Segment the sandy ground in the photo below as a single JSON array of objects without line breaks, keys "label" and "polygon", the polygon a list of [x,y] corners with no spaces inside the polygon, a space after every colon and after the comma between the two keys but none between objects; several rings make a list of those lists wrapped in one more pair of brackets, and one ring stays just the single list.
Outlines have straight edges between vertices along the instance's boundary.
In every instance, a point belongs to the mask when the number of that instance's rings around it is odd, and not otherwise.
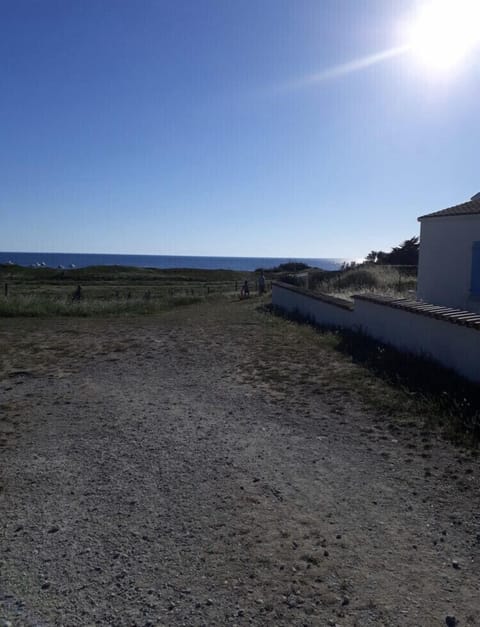
[{"label": "sandy ground", "polygon": [[[362,403],[361,393],[348,393],[335,382],[335,369],[343,367],[334,354],[311,343],[305,349],[305,331],[255,310],[251,303],[234,303],[214,308],[200,307],[144,319],[0,321],[0,458],[1,462],[0,613],[4,625],[292,625],[299,626],[330,625],[445,625],[449,615],[461,625],[480,625],[480,515],[478,487],[480,464],[475,457],[414,426],[399,426]],[[289,372],[294,384],[282,381],[281,372]],[[295,363],[296,343],[303,346]]]}]

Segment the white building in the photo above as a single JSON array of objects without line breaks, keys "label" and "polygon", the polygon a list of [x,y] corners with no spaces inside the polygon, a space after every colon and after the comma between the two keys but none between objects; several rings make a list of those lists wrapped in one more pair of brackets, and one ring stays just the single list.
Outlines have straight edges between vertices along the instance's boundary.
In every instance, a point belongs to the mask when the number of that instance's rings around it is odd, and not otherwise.
[{"label": "white building", "polygon": [[419,217],[421,225],[418,277],[417,298],[429,303],[476,312],[480,312],[480,194],[476,194],[471,200],[462,204]]}]

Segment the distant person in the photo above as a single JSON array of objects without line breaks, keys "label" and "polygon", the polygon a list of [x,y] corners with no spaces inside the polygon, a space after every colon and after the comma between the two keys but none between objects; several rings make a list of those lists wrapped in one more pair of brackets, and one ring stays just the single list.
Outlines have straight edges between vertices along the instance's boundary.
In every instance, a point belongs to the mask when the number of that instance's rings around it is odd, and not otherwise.
[{"label": "distant person", "polygon": [[241,290],[241,298],[248,298],[250,294],[249,289],[248,281],[246,279]]},{"label": "distant person", "polygon": [[259,294],[260,296],[264,294],[266,290],[266,284],[265,277],[263,271],[262,271],[259,278],[258,283],[258,288]]},{"label": "distant person", "polygon": [[78,285],[72,296],[72,301],[74,302],[78,302],[82,299],[83,295],[81,286],[79,285]]}]

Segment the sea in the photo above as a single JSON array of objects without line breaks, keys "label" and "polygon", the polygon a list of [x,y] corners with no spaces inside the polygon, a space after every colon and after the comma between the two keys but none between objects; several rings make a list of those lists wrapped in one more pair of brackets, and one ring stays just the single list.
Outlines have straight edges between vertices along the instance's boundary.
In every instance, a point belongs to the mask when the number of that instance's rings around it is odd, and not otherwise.
[{"label": "sea", "polygon": [[196,256],[156,255],[60,253],[4,252],[0,252],[0,264],[14,264],[27,267],[78,268],[93,266],[125,266],[145,268],[171,269],[176,268],[203,269],[223,269],[228,270],[251,271],[258,269],[269,269],[288,262],[302,262],[312,267],[327,270],[337,270],[343,262],[350,261],[346,259],[318,258],[304,258],[238,257]]}]

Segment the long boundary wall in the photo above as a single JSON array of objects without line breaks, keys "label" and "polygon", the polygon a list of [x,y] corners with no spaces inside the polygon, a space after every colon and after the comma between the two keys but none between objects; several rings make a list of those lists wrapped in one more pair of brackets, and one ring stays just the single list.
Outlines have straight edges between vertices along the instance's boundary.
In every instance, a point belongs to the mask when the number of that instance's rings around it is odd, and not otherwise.
[{"label": "long boundary wall", "polygon": [[454,370],[469,380],[480,382],[480,315],[474,313],[403,299],[398,299],[373,295],[362,295],[354,296],[354,303],[325,295],[314,295],[301,288],[275,281],[272,285],[272,304],[289,313],[296,313],[318,324],[342,328],[363,332],[382,342],[393,346],[402,351],[425,355],[447,367]]},{"label": "long boundary wall", "polygon": [[339,327],[345,327],[350,328],[353,323],[353,304],[343,299],[334,298],[327,295],[315,295],[301,288],[288,284],[277,282],[272,282],[272,301],[275,306],[289,313],[296,313],[318,324]]}]

